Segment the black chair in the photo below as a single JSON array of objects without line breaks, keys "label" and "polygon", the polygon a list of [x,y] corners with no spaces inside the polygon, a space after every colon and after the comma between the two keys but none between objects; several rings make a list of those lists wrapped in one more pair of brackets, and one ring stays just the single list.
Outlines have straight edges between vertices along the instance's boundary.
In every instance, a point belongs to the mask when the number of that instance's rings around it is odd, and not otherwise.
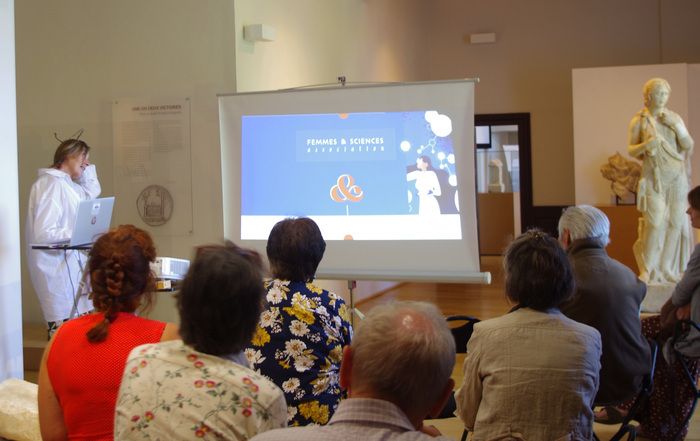
[{"label": "black chair", "polygon": [[462,324],[454,327],[450,327],[456,346],[456,353],[467,353],[467,344],[473,332],[474,325],[481,320],[471,316],[461,315],[455,315],[446,317],[446,321],[451,322],[465,322]]},{"label": "black chair", "polygon": [[[458,326],[451,326],[450,329],[454,338],[456,347],[456,353],[467,353],[467,344],[473,332],[474,325],[481,320],[471,316],[461,315],[453,315],[446,318],[446,322],[457,322]],[[449,418],[454,417],[454,412],[456,409],[456,403],[453,394],[438,418]],[[468,432],[465,428],[460,441],[465,441],[468,435]]]},{"label": "black chair", "polygon": [[[684,373],[684,377],[687,381],[689,386],[694,392],[694,396],[693,403],[690,410],[683,423],[674,437],[675,440],[681,440],[680,436],[683,429],[688,423],[694,412],[699,398],[700,398],[700,392],[686,361],[686,357],[676,351],[676,355],[681,364]],[[674,347],[677,340],[688,332],[691,328],[695,328],[700,333],[700,326],[692,320],[682,320],[677,322],[675,328],[671,343],[672,347]]]},{"label": "black chair", "polygon": [[[658,354],[658,344],[653,340],[649,340],[651,356],[651,368],[649,373],[643,377],[641,388],[627,414],[624,418],[618,431],[610,439],[610,441],[620,441],[625,434],[628,434],[628,440],[635,440],[637,435],[635,426],[631,424],[635,417],[646,404],[653,391],[653,379],[656,366],[656,362]],[[594,435],[597,441],[598,437]]]}]

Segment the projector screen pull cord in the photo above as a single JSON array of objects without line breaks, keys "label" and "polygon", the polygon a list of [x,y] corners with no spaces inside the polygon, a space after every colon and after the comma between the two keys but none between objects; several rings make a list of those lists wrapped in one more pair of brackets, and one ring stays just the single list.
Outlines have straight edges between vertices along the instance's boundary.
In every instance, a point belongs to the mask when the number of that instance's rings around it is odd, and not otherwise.
[{"label": "projector screen pull cord", "polygon": [[351,312],[351,323],[354,329],[355,325],[355,318],[356,314],[360,320],[364,319],[364,314],[360,310],[355,308],[354,301],[354,290],[357,286],[356,280],[348,280],[349,300]]}]

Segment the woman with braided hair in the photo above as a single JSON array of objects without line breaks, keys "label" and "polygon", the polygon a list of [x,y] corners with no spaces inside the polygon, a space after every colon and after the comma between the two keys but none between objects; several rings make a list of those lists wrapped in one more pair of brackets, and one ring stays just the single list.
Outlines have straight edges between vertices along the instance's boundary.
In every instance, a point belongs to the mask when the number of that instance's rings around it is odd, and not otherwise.
[{"label": "woman with braided hair", "polygon": [[88,265],[92,288],[91,296],[96,312],[67,322],[61,326],[47,346],[42,359],[39,375],[39,418],[43,440],[76,439],[109,440],[113,438],[114,409],[121,379],[128,354],[135,346],[179,338],[176,325],[139,317],[134,313],[139,309],[144,310],[151,306],[154,287],[154,277],[149,264],[155,260],[156,254],[153,242],[148,233],[131,225],[122,225],[100,237],[90,251]]}]

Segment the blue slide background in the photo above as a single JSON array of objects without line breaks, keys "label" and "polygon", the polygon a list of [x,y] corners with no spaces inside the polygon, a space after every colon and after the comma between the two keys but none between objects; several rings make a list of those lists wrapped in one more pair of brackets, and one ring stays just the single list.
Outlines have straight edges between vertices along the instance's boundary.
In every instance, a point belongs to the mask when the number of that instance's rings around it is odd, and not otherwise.
[{"label": "blue slide background", "polygon": [[[425,119],[425,111],[411,112],[372,113],[334,114],[242,116],[242,160],[241,167],[242,184],[241,215],[346,215],[346,204],[351,215],[388,215],[417,213],[408,203],[407,192],[414,190],[414,183],[406,181],[406,170],[415,169],[416,148],[433,140],[440,152],[453,153],[451,138],[436,138]],[[349,174],[365,194],[360,202],[334,202],[330,196],[330,191],[342,174]],[[400,141],[410,141],[411,148],[407,153],[400,149]],[[420,154],[431,156],[434,166],[439,163],[434,153],[429,150]],[[351,142],[363,137],[366,141],[360,145]],[[313,138],[318,144],[309,143]]]}]

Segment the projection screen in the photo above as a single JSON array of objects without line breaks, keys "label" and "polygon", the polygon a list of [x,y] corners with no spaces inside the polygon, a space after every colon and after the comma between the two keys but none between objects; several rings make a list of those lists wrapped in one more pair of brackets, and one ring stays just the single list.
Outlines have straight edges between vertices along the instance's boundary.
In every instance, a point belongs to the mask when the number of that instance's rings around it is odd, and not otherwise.
[{"label": "projection screen", "polygon": [[352,86],[219,95],[224,223],[226,237],[241,245],[257,249],[264,256],[267,237],[273,225],[284,218],[307,216],[317,222],[327,243],[326,252],[317,273],[318,278],[357,280],[400,280],[490,283],[490,273],[480,272],[479,264],[474,165],[474,80]]}]

